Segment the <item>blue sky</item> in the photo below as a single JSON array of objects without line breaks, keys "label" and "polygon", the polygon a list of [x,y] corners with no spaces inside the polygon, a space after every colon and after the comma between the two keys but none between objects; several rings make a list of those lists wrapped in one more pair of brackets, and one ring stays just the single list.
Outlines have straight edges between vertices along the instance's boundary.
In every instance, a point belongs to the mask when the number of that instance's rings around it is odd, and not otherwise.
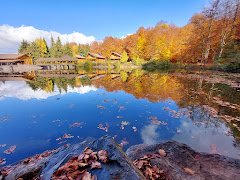
[{"label": "blue sky", "polygon": [[153,26],[158,22],[162,20],[181,26],[185,25],[193,14],[200,11],[206,5],[206,0],[110,0],[42,0],[2,0],[0,8],[0,25],[6,24],[11,26],[18,27],[22,25],[31,26],[43,30],[48,31],[52,30],[61,33],[65,33],[80,32],[88,36],[93,36],[97,39],[103,39],[104,37],[109,35],[117,37],[121,37],[127,34],[133,33],[141,26],[148,27]]}]

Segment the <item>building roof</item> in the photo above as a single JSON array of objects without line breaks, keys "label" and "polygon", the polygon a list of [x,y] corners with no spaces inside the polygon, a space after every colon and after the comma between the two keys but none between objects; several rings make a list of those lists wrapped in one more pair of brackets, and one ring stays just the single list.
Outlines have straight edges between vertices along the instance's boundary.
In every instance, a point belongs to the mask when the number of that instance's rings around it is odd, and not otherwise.
[{"label": "building roof", "polygon": [[101,59],[105,59],[105,57],[99,54],[97,54],[89,52],[88,55],[92,56],[94,58]]},{"label": "building roof", "polygon": [[113,55],[121,58],[121,54],[120,54],[116,52],[112,52],[111,54]]},{"label": "building roof", "polygon": [[24,56],[26,56],[26,54],[0,54],[0,60],[15,60],[19,59]]},{"label": "building roof", "polygon": [[34,61],[37,62],[45,62],[60,61],[77,61],[77,59],[75,58],[73,58],[67,55],[64,56],[59,58],[52,58],[54,57],[46,58],[40,58]]},{"label": "building roof", "polygon": [[81,55],[76,55],[75,57],[78,59],[85,59],[85,57]]}]

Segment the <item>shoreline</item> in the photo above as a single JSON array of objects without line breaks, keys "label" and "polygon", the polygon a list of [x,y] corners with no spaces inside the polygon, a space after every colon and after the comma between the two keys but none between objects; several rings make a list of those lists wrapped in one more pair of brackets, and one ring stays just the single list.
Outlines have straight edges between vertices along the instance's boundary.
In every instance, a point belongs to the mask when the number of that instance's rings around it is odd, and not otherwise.
[{"label": "shoreline", "polygon": [[[89,150],[91,154],[94,151],[107,151],[107,161],[102,162],[100,157],[99,163],[102,165],[96,169],[87,165],[85,168],[79,167],[73,171],[76,173],[79,172],[80,175],[83,172],[96,176],[100,179],[110,179],[116,177],[120,179],[126,179],[131,176],[134,179],[142,179],[149,178],[150,174],[146,173],[146,168],[153,173],[151,176],[159,175],[166,179],[203,179],[211,177],[213,179],[238,179],[240,176],[239,167],[240,169],[240,160],[216,154],[210,154],[198,152],[192,149],[186,145],[175,141],[171,141],[159,144],[149,145],[140,144],[132,146],[124,153],[120,146],[116,144],[112,138],[106,136],[99,139],[88,138],[77,144],[69,145],[65,145],[57,149],[48,151],[25,159],[19,162],[0,168],[0,179],[29,179],[40,178],[44,180],[50,179],[53,177],[59,177],[61,179],[58,171],[61,169],[61,174],[67,174],[73,176],[70,172],[70,167],[73,168],[71,164],[72,160],[83,153],[88,154]],[[63,168],[69,165],[69,168]],[[91,159],[87,160],[92,163]]]}]

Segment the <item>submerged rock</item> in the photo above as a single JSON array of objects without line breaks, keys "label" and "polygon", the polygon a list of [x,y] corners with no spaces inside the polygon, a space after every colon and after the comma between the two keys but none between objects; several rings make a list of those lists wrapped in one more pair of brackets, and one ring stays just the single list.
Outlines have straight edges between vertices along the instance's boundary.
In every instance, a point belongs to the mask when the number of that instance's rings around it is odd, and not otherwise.
[{"label": "submerged rock", "polygon": [[[215,155],[197,152],[188,147],[187,145],[172,141],[161,144],[151,145],[136,145],[129,148],[125,154],[122,150],[119,145],[116,144],[112,138],[104,137],[97,140],[89,138],[79,144],[71,145],[66,145],[55,150],[45,152],[39,155],[33,156],[13,165],[3,167],[0,171],[0,179],[12,180],[13,179],[22,179],[26,180],[33,179],[37,180],[38,179],[49,180],[49,179],[68,176],[68,171],[72,176],[76,175],[80,179],[84,177],[103,179],[175,179],[232,179],[240,179],[240,160],[233,159],[215,154]],[[95,157],[92,160],[89,156]],[[78,172],[74,173],[76,168]]]},{"label": "submerged rock", "polygon": [[[218,180],[222,179],[225,180],[230,179],[228,180],[240,179],[240,160],[234,159],[216,154],[212,154],[200,153],[195,151],[186,145],[184,144],[172,141],[161,144],[149,145],[136,145],[129,148],[126,153],[129,158],[133,160],[140,159],[145,156],[150,155],[156,154],[150,161],[153,167],[155,165],[160,169],[164,171],[168,179],[172,179],[176,180],[181,179],[214,179]],[[167,155],[161,156],[163,152]],[[161,157],[157,156],[159,153]]]}]

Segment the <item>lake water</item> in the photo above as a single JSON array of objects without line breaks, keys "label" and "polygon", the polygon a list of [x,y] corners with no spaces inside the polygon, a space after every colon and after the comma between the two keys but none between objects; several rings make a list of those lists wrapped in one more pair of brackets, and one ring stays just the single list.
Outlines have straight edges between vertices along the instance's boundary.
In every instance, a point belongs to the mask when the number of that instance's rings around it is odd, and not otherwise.
[{"label": "lake water", "polygon": [[[97,138],[106,135],[113,137],[125,150],[132,145],[142,143],[151,144],[173,140],[185,143],[196,150],[211,153],[217,153],[231,157],[240,159],[240,124],[239,120],[240,114],[240,93],[236,79],[229,83],[230,79],[222,75],[217,75],[212,79],[205,79],[195,73],[190,74],[168,73],[163,74],[157,73],[147,73],[140,70],[134,70],[126,72],[89,73],[78,75],[52,75],[37,73],[32,73],[31,78],[9,78],[0,80],[0,158],[5,158],[7,165],[32,155],[70,143],[77,143],[88,137]],[[12,146],[17,146],[11,154],[6,154],[6,150]],[[228,81],[224,84],[224,78]]]}]

